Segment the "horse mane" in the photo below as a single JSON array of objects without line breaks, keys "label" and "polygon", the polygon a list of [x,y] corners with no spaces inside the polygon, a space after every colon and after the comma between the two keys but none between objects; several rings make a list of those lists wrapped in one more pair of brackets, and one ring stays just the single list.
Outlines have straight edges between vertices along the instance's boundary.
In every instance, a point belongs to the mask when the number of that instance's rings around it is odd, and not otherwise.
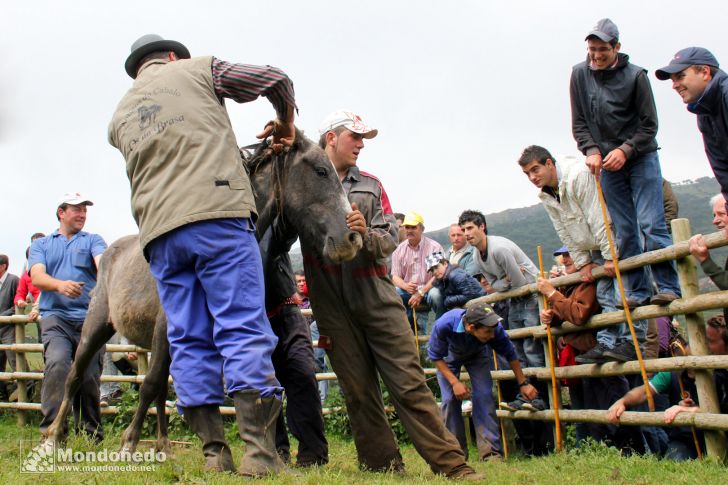
[{"label": "horse mane", "polygon": [[[274,159],[273,152],[268,147],[273,139],[269,138],[261,142],[240,148],[240,153],[243,161],[243,165],[249,176],[253,175],[260,169],[269,163]],[[288,153],[296,151],[302,150],[312,142],[306,138],[302,130],[296,128],[295,132],[296,134],[295,139],[292,145],[288,150]]]}]

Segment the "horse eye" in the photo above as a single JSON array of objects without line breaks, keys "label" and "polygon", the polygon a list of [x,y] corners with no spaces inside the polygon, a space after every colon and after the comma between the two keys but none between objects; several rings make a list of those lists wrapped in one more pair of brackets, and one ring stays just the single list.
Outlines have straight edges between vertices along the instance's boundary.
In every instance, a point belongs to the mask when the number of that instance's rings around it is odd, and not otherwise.
[{"label": "horse eye", "polygon": [[324,178],[328,176],[328,172],[326,168],[322,167],[315,167],[314,169],[317,175],[320,177]]}]

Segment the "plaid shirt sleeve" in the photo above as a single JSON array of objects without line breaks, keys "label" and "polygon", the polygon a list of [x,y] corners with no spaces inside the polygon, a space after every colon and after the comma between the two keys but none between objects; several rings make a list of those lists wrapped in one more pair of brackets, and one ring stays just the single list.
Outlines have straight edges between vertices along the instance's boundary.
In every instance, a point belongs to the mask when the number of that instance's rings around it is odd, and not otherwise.
[{"label": "plaid shirt sleeve", "polygon": [[250,102],[261,96],[267,97],[275,109],[279,119],[285,119],[289,105],[296,107],[293,83],[283,71],[275,67],[228,63],[213,57],[212,64],[212,74],[215,91],[220,98],[228,98],[240,103]]}]

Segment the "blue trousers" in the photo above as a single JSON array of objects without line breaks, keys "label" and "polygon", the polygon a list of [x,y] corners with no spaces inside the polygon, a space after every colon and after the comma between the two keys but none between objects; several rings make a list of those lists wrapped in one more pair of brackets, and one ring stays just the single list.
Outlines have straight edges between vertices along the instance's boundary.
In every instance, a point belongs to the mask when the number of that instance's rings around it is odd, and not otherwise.
[{"label": "blue trousers", "polygon": [[[441,291],[436,287],[432,287],[425,295],[421,303],[428,305],[435,314],[436,319],[442,316],[445,312],[444,297]],[[410,326],[414,329],[414,319],[413,310],[408,303],[412,295],[399,288],[396,288],[397,293],[402,299]],[[417,331],[418,335],[427,335],[429,323],[429,312],[425,313],[418,313],[417,318]]]},{"label": "blue trousers", "polygon": [[[665,222],[663,200],[661,171],[657,152],[651,152],[627,161],[623,168],[615,172],[601,170],[601,181],[609,212],[612,219],[620,260],[649,251],[664,248],[671,245],[672,241]],[[652,293],[647,268],[638,268],[623,275],[627,296],[638,301],[646,300]],[[658,291],[681,295],[679,284],[674,262],[668,261],[650,266]]]},{"label": "blue trousers", "polygon": [[[462,358],[458,356],[449,355],[447,363],[449,369],[459,378],[461,366],[465,366],[470,378],[472,409],[472,417],[475,430],[479,459],[495,452],[502,455],[499,426],[495,413],[495,406],[492,393],[492,382],[490,374],[489,356],[485,353],[478,354]],[[462,401],[454,396],[452,386],[439,371],[437,377],[442,397],[441,413],[445,422],[447,429],[454,434],[467,458],[468,454],[468,449],[462,413]]]},{"label": "blue trousers", "polygon": [[229,395],[245,389],[259,389],[262,397],[281,395],[282,389],[276,378],[271,358],[278,341],[265,314],[262,265],[253,225],[248,219],[213,219],[185,225],[153,240],[148,247],[151,271],[156,280],[160,299],[167,316],[171,363],[170,371],[175,383],[179,408],[194,407],[210,404],[223,404],[223,375]]},{"label": "blue trousers", "polygon": [[[531,294],[523,297],[513,298],[509,299],[509,304],[508,325],[510,330],[521,328],[540,326],[540,321],[537,294]],[[519,359],[524,367],[545,367],[545,357],[542,344],[539,339],[531,338],[514,339],[513,342]]]},{"label": "blue trousers", "polygon": [[[602,309],[602,313],[613,312],[617,310],[616,305],[616,301],[621,299],[621,295],[618,295],[618,286],[615,282],[617,278],[601,278],[596,281],[597,287],[597,299]],[[621,324],[600,329],[596,334],[596,338],[598,342],[611,349],[625,342],[632,342],[631,334],[628,324],[625,322]],[[632,320],[638,340],[642,346],[645,343],[648,323],[647,320]],[[600,266],[604,264],[604,260],[599,251],[591,251],[592,262]]]}]

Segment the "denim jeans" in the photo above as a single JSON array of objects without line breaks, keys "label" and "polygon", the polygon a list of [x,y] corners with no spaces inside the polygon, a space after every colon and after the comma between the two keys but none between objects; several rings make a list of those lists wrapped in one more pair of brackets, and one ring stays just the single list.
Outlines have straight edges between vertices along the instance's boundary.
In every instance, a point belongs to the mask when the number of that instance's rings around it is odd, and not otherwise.
[{"label": "denim jeans", "polygon": [[[316,371],[318,373],[328,372],[328,367],[326,361],[326,351],[321,348],[314,348],[314,354]],[[329,387],[329,380],[322,380],[318,382],[318,389],[321,402],[323,404],[328,395]],[[313,321],[310,326],[310,331],[312,340],[318,340],[320,336],[317,323]]]},{"label": "denim jeans", "polygon": [[[614,229],[620,259],[624,259],[650,251],[670,246],[672,241],[665,222],[663,200],[661,171],[657,152],[651,152],[627,161],[623,168],[617,171],[601,170],[601,182]],[[628,272],[622,275],[628,297],[640,302],[649,298],[652,292],[647,270],[643,267]],[[659,292],[671,293],[681,295],[674,262],[668,261],[650,266]]]},{"label": "denim jeans", "polygon": [[[425,295],[421,303],[427,305],[435,314],[435,319],[441,317],[445,312],[444,301],[444,297],[441,292],[437,287],[432,287]],[[401,297],[406,310],[407,316],[410,325],[414,330],[414,321],[413,310],[408,303],[412,295],[399,288],[396,288],[397,293]],[[427,335],[429,323],[429,312],[421,312],[417,314],[417,329],[418,335]]]},{"label": "denim jeans", "polygon": [[[537,295],[533,293],[526,296],[517,298],[511,298],[509,302],[509,312],[508,321],[510,330],[520,328],[540,326],[540,321]],[[524,367],[545,367],[545,358],[542,345],[539,339],[527,338],[525,339],[514,339],[513,342],[519,359]]]},{"label": "denim jeans", "polygon": [[[461,369],[464,366],[470,377],[472,409],[472,416],[475,432],[479,458],[483,458],[492,453],[502,454],[499,424],[495,414],[495,405],[492,392],[493,387],[490,372],[490,349],[471,356],[464,356],[449,354],[446,360],[447,366],[454,375],[459,378]],[[462,401],[454,397],[452,386],[438,370],[437,379],[441,390],[442,398],[441,412],[447,429],[454,434],[467,458],[468,454],[468,448],[462,412]]]},{"label": "denim jeans", "polygon": [[[117,376],[121,374],[113,360],[113,354],[109,352],[105,352],[103,358],[103,364],[102,375],[106,375]],[[121,389],[119,382],[109,381],[100,383],[100,397],[110,396],[115,392]],[[120,344],[119,333],[115,333],[107,343],[108,344]]]},{"label": "denim jeans", "polygon": [[[602,344],[611,349],[624,342],[632,342],[631,335],[628,324],[625,322],[620,324],[600,329],[597,333],[596,338],[598,343]],[[617,286],[614,278],[601,278],[597,280],[597,299],[602,309],[602,313],[613,312],[617,310],[616,306],[616,302],[618,298],[617,292]],[[633,322],[638,340],[642,346],[645,343],[648,320],[638,320]],[[598,265],[604,265],[604,260],[599,251],[591,251],[591,261]]]}]

